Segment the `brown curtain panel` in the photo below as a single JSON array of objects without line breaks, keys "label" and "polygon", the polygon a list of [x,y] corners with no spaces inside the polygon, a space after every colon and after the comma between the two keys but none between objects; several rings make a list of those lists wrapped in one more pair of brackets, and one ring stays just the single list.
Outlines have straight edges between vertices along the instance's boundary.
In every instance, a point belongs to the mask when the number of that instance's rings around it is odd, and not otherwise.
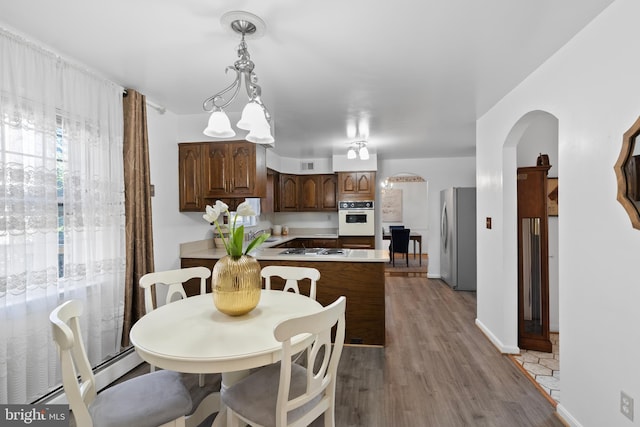
[{"label": "brown curtain panel", "polygon": [[154,270],[151,193],[146,107],[145,96],[133,90],[127,90],[126,94],[123,99],[124,119],[124,146],[123,151],[124,161],[125,199],[126,229],[126,258],[125,305],[122,344],[123,348],[129,346],[129,334],[131,327],[144,313],[144,294],[138,284],[140,277]]}]

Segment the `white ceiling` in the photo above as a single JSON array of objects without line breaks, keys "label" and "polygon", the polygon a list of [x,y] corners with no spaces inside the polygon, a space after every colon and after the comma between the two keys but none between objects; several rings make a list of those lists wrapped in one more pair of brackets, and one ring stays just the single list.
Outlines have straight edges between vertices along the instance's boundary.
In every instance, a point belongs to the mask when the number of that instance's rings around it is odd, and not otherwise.
[{"label": "white ceiling", "polygon": [[[262,89],[262,98],[275,119],[275,151],[282,156],[306,159],[345,153],[354,123],[363,123],[360,130],[368,135],[370,151],[385,159],[467,156],[475,155],[475,121],[614,0],[305,0],[56,0],[19,0],[0,3],[0,25],[96,71],[120,85],[140,91],[152,101],[177,114],[203,114],[203,129],[207,118],[202,109],[202,101],[230,83],[233,75],[224,73],[226,66],[234,64],[239,39],[221,26],[219,17],[231,10],[244,10],[260,16],[267,25],[265,37],[247,42]],[[236,100],[229,108],[239,113],[243,103]]]}]

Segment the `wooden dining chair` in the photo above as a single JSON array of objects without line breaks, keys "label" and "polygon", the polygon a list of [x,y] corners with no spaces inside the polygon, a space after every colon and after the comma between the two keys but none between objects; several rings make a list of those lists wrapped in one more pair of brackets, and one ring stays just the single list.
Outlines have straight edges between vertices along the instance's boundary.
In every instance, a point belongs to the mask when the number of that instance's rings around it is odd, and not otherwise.
[{"label": "wooden dining chair", "polygon": [[69,405],[78,427],[106,427],[129,426],[143,427],[196,426],[204,420],[190,418],[207,391],[198,386],[196,381],[189,381],[185,375],[177,372],[163,370],[138,376],[108,388],[97,394],[96,380],[87,356],[82,338],[79,319],[83,311],[81,300],[70,300],[61,304],[50,313],[53,336],[59,353],[63,386]]},{"label": "wooden dining chair", "polygon": [[264,266],[261,271],[261,276],[265,282],[265,289],[271,289],[271,279],[274,277],[279,277],[285,280],[284,288],[283,291],[291,291],[300,294],[299,281],[307,279],[310,280],[309,297],[315,300],[316,298],[316,290],[317,282],[320,278],[320,273],[318,269],[307,267],[283,266]]},{"label": "wooden dining chair", "polygon": [[[284,320],[275,327],[274,336],[282,345],[282,361],[258,370],[234,385],[222,390],[222,400],[227,408],[227,426],[237,426],[239,421],[253,426],[276,427],[306,426],[320,423],[319,417],[324,417],[324,426],[335,426],[335,405],[337,370],[344,343],[346,298],[342,295],[335,302],[314,314]],[[306,366],[293,362],[292,338],[300,334],[312,334],[313,342],[307,350]],[[331,341],[331,331],[335,325],[335,337],[333,347]]]},{"label": "wooden dining chair", "polygon": [[395,254],[398,253],[404,254],[405,259],[407,267],[409,266],[409,251],[410,233],[410,229],[404,228],[400,229],[395,229],[391,230],[391,239],[390,248],[392,263],[395,268]]}]

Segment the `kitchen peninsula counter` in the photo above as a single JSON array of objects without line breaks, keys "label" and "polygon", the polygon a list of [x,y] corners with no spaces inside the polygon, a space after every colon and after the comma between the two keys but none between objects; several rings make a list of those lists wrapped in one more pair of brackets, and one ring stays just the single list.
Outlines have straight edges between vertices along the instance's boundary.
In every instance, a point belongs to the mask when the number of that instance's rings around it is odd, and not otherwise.
[{"label": "kitchen peninsula counter", "polygon": [[[294,236],[296,237],[282,238],[270,242],[266,242],[257,249],[249,254],[259,260],[307,261],[311,260],[318,261],[351,262],[365,262],[384,263],[390,260],[388,250],[344,249],[345,254],[320,255],[316,254],[281,254],[285,249],[281,247],[277,248],[272,247],[293,240],[296,238],[305,238],[301,236]],[[226,255],[225,249],[213,247],[213,243],[208,241],[199,241],[181,245],[180,254],[181,258],[190,258],[219,259]]]},{"label": "kitchen peninsula counter", "polygon": [[[296,238],[307,238],[307,235],[289,235],[266,242],[257,250],[250,254],[257,259],[262,267],[269,265],[285,265],[317,268],[322,276],[317,283],[317,300],[324,306],[329,305],[343,294],[347,299],[345,344],[384,345],[385,333],[384,289],[385,283],[384,266],[389,260],[388,250],[345,249],[345,255],[322,255],[282,254],[284,247],[271,248]],[[224,249],[213,247],[212,239],[181,244],[180,253],[182,267],[204,266],[213,269],[217,260],[227,255]],[[198,293],[198,283],[188,283],[187,294]],[[272,287],[279,290],[283,287],[284,281],[274,277]],[[300,283],[301,292],[308,295],[309,280]],[[209,292],[211,283],[209,278],[208,286]]]}]

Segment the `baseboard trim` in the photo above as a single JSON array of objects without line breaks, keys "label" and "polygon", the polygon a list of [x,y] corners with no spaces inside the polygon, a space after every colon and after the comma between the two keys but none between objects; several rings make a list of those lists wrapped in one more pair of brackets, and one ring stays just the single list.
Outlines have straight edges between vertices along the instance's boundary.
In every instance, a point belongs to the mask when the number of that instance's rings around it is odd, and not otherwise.
[{"label": "baseboard trim", "polygon": [[[133,348],[129,348],[109,362],[100,367],[96,368],[94,373],[96,380],[96,384],[98,392],[105,388],[118,379],[140,365],[143,361]],[[46,400],[37,403],[48,404],[68,404],[65,394],[61,386],[58,391],[52,394]]]},{"label": "baseboard trim", "polygon": [[514,364],[536,388],[555,409],[559,403],[553,399],[542,387],[528,371],[516,360],[514,355],[510,354],[506,356],[514,363]]},{"label": "baseboard trim", "polygon": [[489,340],[501,353],[506,354],[520,354],[520,349],[516,346],[507,346],[502,343],[480,320],[476,318],[475,323],[476,325],[483,333]]},{"label": "baseboard trim", "polygon": [[561,403],[558,403],[556,410],[557,415],[560,420],[566,425],[570,427],[583,427],[581,423],[571,415]]}]

